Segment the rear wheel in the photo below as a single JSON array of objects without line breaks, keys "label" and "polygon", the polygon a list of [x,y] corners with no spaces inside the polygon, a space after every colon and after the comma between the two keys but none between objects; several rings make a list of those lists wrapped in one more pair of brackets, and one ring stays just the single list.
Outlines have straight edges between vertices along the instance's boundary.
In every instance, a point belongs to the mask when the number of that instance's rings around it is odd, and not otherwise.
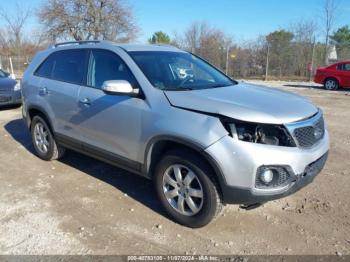
[{"label": "rear wheel", "polygon": [[65,152],[65,148],[57,144],[49,127],[43,117],[36,115],[38,116],[34,116],[31,122],[31,132],[33,145],[37,155],[42,159],[47,161],[51,160],[55,160],[61,158]]},{"label": "rear wheel", "polygon": [[163,206],[172,219],[181,224],[189,227],[196,228],[204,226],[217,217],[222,209],[222,204],[216,183],[211,169],[205,161],[195,155],[191,152],[184,150],[175,150],[166,154],[157,166],[154,181],[156,192]]},{"label": "rear wheel", "polygon": [[338,89],[339,85],[338,81],[337,80],[333,78],[329,78],[328,80],[327,78],[324,84],[325,89],[330,90],[334,90]]}]

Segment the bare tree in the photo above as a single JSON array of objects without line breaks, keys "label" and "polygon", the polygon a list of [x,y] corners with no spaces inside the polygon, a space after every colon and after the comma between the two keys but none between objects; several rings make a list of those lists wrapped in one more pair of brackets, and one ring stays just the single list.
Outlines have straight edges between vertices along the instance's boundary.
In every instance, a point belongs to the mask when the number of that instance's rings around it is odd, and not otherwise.
[{"label": "bare tree", "polygon": [[228,36],[222,31],[213,27],[212,27],[205,22],[193,22],[189,27],[184,33],[183,35],[175,34],[173,38],[174,40],[173,44],[179,47],[201,56],[223,70],[228,71],[229,61],[229,52],[232,46],[232,39]]},{"label": "bare tree", "polygon": [[325,64],[328,65],[329,61],[328,62],[329,45],[330,35],[335,25],[338,9],[338,1],[336,0],[324,0],[323,11],[323,17],[324,23],[325,29],[324,27],[325,33],[325,49],[324,54],[325,60]]},{"label": "bare tree", "polygon": [[294,42],[293,48],[294,54],[290,63],[293,64],[292,73],[299,76],[306,77],[309,73],[308,69],[308,65],[313,63],[313,52],[315,41],[316,34],[317,30],[317,26],[315,22],[311,20],[301,20],[292,24],[290,30],[294,36],[293,40]]},{"label": "bare tree", "polygon": [[54,42],[58,38],[72,38],[77,41],[82,40],[100,39],[113,40],[124,42],[132,40],[136,37],[138,30],[134,20],[132,12],[130,7],[126,5],[124,1],[120,0],[49,0],[38,10],[38,16],[43,25],[47,30],[48,34]]},{"label": "bare tree", "polygon": [[24,26],[31,14],[31,10],[28,8],[24,8],[16,2],[16,11],[14,14],[10,14],[2,8],[0,8],[0,18],[4,19],[5,24],[6,32],[3,32],[1,42],[4,44],[8,45],[8,48],[12,47],[15,51],[16,55],[20,55],[21,51],[21,46],[23,38],[24,32]]},{"label": "bare tree", "polygon": [[199,46],[200,46],[200,42],[201,34],[203,35],[202,31],[206,31],[207,25],[206,23],[202,23],[202,24],[198,22],[194,22],[188,29],[185,33],[185,41],[187,49],[194,53],[198,52]]}]

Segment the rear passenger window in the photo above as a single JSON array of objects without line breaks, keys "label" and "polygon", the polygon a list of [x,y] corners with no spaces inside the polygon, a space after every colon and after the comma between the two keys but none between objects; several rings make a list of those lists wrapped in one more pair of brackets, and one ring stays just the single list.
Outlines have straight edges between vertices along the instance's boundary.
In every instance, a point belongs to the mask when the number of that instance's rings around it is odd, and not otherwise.
[{"label": "rear passenger window", "polygon": [[350,71],[350,64],[348,63],[346,64],[341,64],[337,65],[337,70],[344,71]]},{"label": "rear passenger window", "polygon": [[74,49],[72,50],[66,50],[57,52],[53,70],[52,75],[53,79],[62,81],[76,84],[80,84],[83,82],[86,65],[88,51],[81,49]]},{"label": "rear passenger window", "polygon": [[35,75],[42,77],[53,79],[76,84],[82,84],[84,79],[84,74],[86,70],[86,67],[88,55],[88,51],[83,49],[75,49],[71,50],[65,50],[56,52],[50,55],[40,66],[35,73]]},{"label": "rear passenger window", "polygon": [[92,50],[90,56],[87,84],[92,87],[98,88],[100,89],[105,81],[112,80],[125,80],[129,82],[133,86],[137,85],[136,80],[131,72],[127,66],[119,56],[114,53],[110,51],[102,50]]}]

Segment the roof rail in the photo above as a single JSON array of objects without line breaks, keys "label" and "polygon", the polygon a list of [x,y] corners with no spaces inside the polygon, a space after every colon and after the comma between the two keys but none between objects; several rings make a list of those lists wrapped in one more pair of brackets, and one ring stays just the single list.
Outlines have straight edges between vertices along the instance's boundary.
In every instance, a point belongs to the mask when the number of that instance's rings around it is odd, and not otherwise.
[{"label": "roof rail", "polygon": [[71,45],[77,45],[88,44],[99,43],[102,41],[98,40],[84,40],[82,41],[71,41],[58,43],[51,46],[51,48],[56,48],[60,46]]},{"label": "roof rail", "polygon": [[163,43],[152,43],[151,45],[159,46],[168,47],[174,47],[177,48],[171,44]]}]

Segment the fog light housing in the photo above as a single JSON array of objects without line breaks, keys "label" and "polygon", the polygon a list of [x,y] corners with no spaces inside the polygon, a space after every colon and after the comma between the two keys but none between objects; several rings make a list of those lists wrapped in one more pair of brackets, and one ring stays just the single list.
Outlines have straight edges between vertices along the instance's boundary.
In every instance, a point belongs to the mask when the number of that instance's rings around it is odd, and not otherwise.
[{"label": "fog light housing", "polygon": [[274,174],[272,170],[270,169],[266,169],[261,173],[260,178],[263,183],[268,184],[272,182]]},{"label": "fog light housing", "polygon": [[290,166],[260,166],[257,170],[255,182],[255,188],[262,189],[273,189],[282,188],[292,183],[296,178]]}]

